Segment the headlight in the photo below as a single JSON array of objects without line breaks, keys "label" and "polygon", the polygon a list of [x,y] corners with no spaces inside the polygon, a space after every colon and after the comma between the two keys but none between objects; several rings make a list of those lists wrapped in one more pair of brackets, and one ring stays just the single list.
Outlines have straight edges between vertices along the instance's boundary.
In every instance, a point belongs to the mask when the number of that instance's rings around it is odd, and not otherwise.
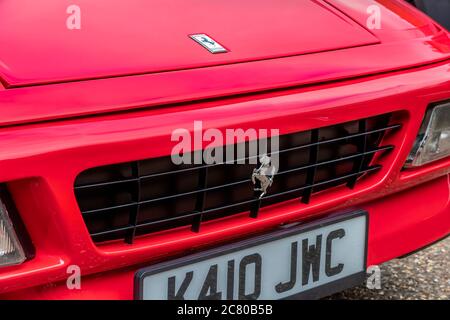
[{"label": "headlight", "polygon": [[416,167],[441,159],[450,155],[450,103],[438,105],[428,110],[425,117],[413,148],[407,160],[406,167]]},{"label": "headlight", "polygon": [[11,265],[19,264],[25,261],[26,257],[23,249],[18,239],[15,231],[12,224],[6,208],[4,204],[0,198],[0,267],[4,266]]}]

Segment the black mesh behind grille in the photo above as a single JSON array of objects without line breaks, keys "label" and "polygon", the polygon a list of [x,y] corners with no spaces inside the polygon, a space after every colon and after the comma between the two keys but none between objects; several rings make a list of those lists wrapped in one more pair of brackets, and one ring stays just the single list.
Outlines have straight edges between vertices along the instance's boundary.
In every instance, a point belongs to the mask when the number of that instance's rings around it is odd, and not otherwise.
[{"label": "black mesh behind grille", "polygon": [[81,173],[77,178],[75,184],[75,194],[85,222],[94,242],[118,239],[131,243],[135,236],[190,225],[193,232],[199,232],[202,222],[238,213],[249,212],[250,217],[257,218],[260,207],[295,198],[307,204],[311,201],[311,194],[341,185],[353,189],[360,178],[380,169],[382,165],[371,163],[375,153],[392,151],[393,145],[380,146],[381,139],[388,132],[401,126],[396,124],[390,124],[390,115],[384,115],[287,135],[279,136],[279,157],[279,169],[267,194],[261,200],[253,189],[251,177],[256,164],[174,165],[170,156],[92,168]]}]

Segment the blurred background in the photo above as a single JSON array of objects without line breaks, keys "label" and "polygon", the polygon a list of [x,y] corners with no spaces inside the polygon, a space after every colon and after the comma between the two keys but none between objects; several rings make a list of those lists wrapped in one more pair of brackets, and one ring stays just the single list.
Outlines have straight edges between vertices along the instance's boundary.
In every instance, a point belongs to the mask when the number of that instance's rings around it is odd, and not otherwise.
[{"label": "blurred background", "polygon": [[407,0],[407,1],[426,13],[433,18],[438,22],[449,30],[450,30],[450,0]]}]

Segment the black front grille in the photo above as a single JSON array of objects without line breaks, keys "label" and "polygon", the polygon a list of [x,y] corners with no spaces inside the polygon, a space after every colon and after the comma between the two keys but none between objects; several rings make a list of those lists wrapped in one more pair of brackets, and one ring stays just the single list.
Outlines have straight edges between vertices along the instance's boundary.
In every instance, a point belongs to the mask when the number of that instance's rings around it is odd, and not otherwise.
[{"label": "black front grille", "polygon": [[332,126],[279,136],[279,149],[271,154],[278,153],[279,159],[279,169],[267,194],[261,200],[254,188],[251,177],[256,164],[232,164],[228,163],[191,165],[175,165],[170,156],[130,162],[93,168],[82,172],[77,178],[75,184],[75,194],[85,222],[94,242],[118,239],[131,243],[136,236],[179,227],[190,227],[193,232],[199,232],[202,222],[216,219],[238,213],[248,212],[252,218],[257,218],[260,207],[296,198],[306,204],[310,203],[312,194],[338,186],[353,189],[359,180],[381,168],[381,164],[373,163],[375,154],[392,150],[394,146],[388,145],[380,146],[383,137],[401,126],[397,124],[391,124],[391,115],[383,115]]}]

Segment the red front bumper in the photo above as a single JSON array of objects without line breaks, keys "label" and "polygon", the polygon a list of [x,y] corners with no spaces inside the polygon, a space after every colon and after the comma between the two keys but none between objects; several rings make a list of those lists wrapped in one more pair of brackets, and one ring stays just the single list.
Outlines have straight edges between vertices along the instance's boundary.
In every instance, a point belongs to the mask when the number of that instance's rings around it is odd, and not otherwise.
[{"label": "red front bumper", "polygon": [[[369,223],[368,265],[378,264],[413,251],[439,239],[450,232],[450,206],[449,202],[450,188],[448,175],[423,185],[382,199],[357,206],[369,211]],[[151,265],[150,262],[134,266],[84,277],[81,283],[81,290],[68,290],[64,281],[57,283],[25,289],[3,295],[2,298],[17,299],[133,299],[134,274],[139,268]]]},{"label": "red front bumper", "polygon": [[[109,298],[132,299],[133,277],[136,270],[160,260],[233,241],[249,234],[264,233],[286,222],[317,218],[328,212],[344,208],[364,208],[370,214],[368,265],[377,264],[413,251],[449,234],[450,230],[449,185],[450,160],[443,160],[419,169],[400,171],[413,144],[427,106],[450,98],[450,63],[440,63],[432,66],[338,83],[193,104],[112,115],[7,127],[0,130],[0,181],[7,183],[36,250],[36,256],[22,265],[0,269],[0,298]],[[186,128],[192,131],[193,121],[202,120],[206,129],[246,128],[264,129],[279,128],[281,134],[306,130],[391,112],[401,114],[402,128],[388,143],[395,145],[395,150],[383,160],[384,166],[376,175],[363,181],[353,190],[337,189],[317,195],[314,203],[307,205],[291,201],[262,209],[258,219],[251,219],[245,214],[206,224],[200,233],[175,231],[141,237],[132,245],[117,243],[95,245],[91,239],[82,218],[74,196],[73,187],[75,177],[87,168],[109,164],[168,155],[171,151],[170,134],[176,128]],[[80,266],[83,277],[81,290],[66,289],[67,268],[70,264]]]}]

